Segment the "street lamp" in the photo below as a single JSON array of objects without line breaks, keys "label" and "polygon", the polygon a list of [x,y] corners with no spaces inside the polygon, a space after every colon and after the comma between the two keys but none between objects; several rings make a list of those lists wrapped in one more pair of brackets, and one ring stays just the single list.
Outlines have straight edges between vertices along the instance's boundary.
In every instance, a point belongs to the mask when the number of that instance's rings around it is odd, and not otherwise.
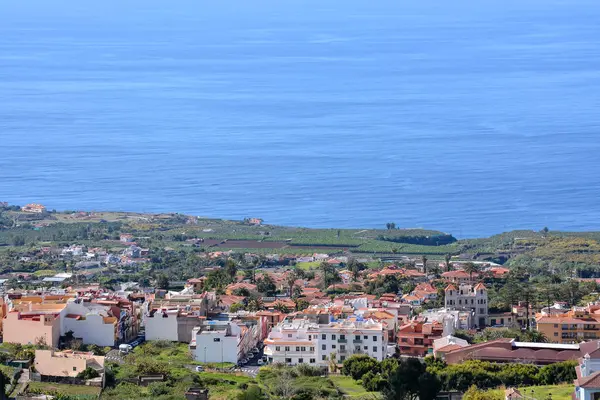
[{"label": "street lamp", "polygon": [[208,348],[204,347],[204,362],[206,365],[206,349]]}]

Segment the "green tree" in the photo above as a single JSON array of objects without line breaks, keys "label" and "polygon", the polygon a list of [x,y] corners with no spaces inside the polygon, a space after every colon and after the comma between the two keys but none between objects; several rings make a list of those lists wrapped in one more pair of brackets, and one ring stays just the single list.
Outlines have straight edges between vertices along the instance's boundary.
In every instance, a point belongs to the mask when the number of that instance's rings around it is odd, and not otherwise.
[{"label": "green tree", "polygon": [[258,292],[262,293],[267,296],[273,296],[275,293],[277,289],[275,284],[273,280],[269,275],[265,274],[263,277],[256,280],[257,290]]},{"label": "green tree", "polygon": [[285,314],[289,313],[289,311],[288,307],[284,304],[280,302],[278,302],[272,307],[276,310],[280,312]]},{"label": "green tree", "polygon": [[553,385],[565,382],[571,382],[577,378],[576,375],[575,368],[577,365],[577,361],[564,361],[566,362],[553,363],[540,368],[537,378],[539,384],[544,385]]},{"label": "green tree", "polygon": [[159,274],[156,279],[156,285],[158,289],[168,289],[170,284],[168,278],[165,274]]},{"label": "green tree", "polygon": [[265,399],[265,395],[262,391],[259,386],[255,385],[249,385],[246,390],[242,392],[237,394],[236,399],[237,400],[261,400]]},{"label": "green tree", "polygon": [[409,358],[399,361],[398,367],[389,378],[388,384],[383,391],[384,398],[387,400],[431,400],[435,399],[441,388],[441,384],[436,376],[426,371],[425,365],[415,358]]},{"label": "green tree", "polygon": [[235,313],[239,311],[244,309],[244,305],[240,303],[235,303],[231,305],[229,310],[231,313]]},{"label": "green tree", "polygon": [[238,269],[236,264],[234,260],[230,258],[226,261],[225,267],[225,271],[232,281],[236,278],[237,273]]},{"label": "green tree", "polygon": [[375,373],[379,372],[379,362],[375,359],[365,354],[358,354],[345,359],[343,363],[342,374],[351,376],[355,380],[362,379],[363,375],[372,370]]},{"label": "green tree", "polygon": [[308,308],[310,304],[309,303],[307,300],[299,298],[295,300],[295,307],[296,311],[302,311],[307,308]]},{"label": "green tree", "polygon": [[450,262],[452,257],[451,254],[445,254],[444,258],[445,260],[445,266],[446,272],[449,272],[451,269],[451,264]]}]

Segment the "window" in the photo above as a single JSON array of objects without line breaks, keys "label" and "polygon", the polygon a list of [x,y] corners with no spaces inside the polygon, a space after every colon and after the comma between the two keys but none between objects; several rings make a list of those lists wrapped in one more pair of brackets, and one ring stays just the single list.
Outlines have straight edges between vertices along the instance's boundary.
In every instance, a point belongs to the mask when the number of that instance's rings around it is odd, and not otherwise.
[{"label": "window", "polygon": [[296,346],[296,352],[299,352],[300,350],[300,346]]},{"label": "window", "polygon": [[303,362],[303,358],[299,358],[298,361],[299,364],[302,364]]},{"label": "window", "polygon": [[332,349],[336,349],[336,345],[334,345],[336,344],[332,345]]},{"label": "window", "polygon": [[364,346],[364,350],[368,350],[368,346]]},{"label": "window", "polygon": [[346,357],[345,356],[341,356],[340,359],[340,361],[344,362],[342,361],[344,361]]},{"label": "window", "polygon": [[327,347],[324,343],[322,346],[322,350],[326,350]]},{"label": "window", "polygon": [[345,339],[345,335],[343,334],[341,334],[340,337],[341,340],[344,340]]},{"label": "window", "polygon": [[558,328],[558,324],[554,324],[554,328]]},{"label": "window", "polygon": [[557,337],[558,336],[558,332],[554,332],[554,336]]},{"label": "window", "polygon": [[322,340],[326,340],[326,334],[322,334],[321,336]]},{"label": "window", "polygon": [[276,348],[276,351],[280,351],[280,346],[276,346],[275,350]]},{"label": "window", "polygon": [[373,341],[376,342],[377,340],[377,336],[373,336]]},{"label": "window", "polygon": [[479,311],[480,314],[484,314],[485,313],[484,308],[480,308]]},{"label": "window", "polygon": [[292,334],[288,334],[288,338],[291,338],[292,336]]},{"label": "window", "polygon": [[285,350],[286,352],[290,351],[290,347],[289,346],[285,346]]},{"label": "window", "polygon": [[373,352],[377,352],[377,348],[378,350],[377,346],[373,346]]},{"label": "window", "polygon": [[327,360],[327,356],[326,355],[322,355],[322,360],[325,361]]},{"label": "window", "polygon": [[314,347],[310,347],[309,350],[310,352],[314,352],[315,350],[315,348]]},{"label": "window", "polygon": [[360,340],[360,335],[355,335],[355,340],[358,341]]},{"label": "window", "polygon": [[291,363],[292,361],[292,359],[290,358],[285,358],[285,363]]},{"label": "window", "polygon": [[336,335],[334,334],[332,334],[331,337],[332,340],[335,340],[336,339]]},{"label": "window", "polygon": [[364,340],[368,340],[368,336],[366,335],[364,335],[363,338]]},{"label": "window", "polygon": [[302,346],[304,347],[301,347],[301,351],[304,351],[302,352],[306,351],[306,347]]},{"label": "window", "polygon": [[310,360],[309,358],[309,363],[314,364],[316,361],[316,359],[312,358]]},{"label": "window", "polygon": [[73,368],[73,371],[76,371],[77,369],[77,368],[75,365]]},{"label": "window", "polygon": [[462,306],[462,299],[460,299],[458,301],[460,306],[461,304]]},{"label": "window", "polygon": [[407,342],[407,338],[401,338],[401,342],[404,343],[406,343]]},{"label": "window", "polygon": [[340,350],[343,351],[345,350],[345,345],[340,345]]},{"label": "window", "polygon": [[361,350],[361,348],[359,347],[355,347],[354,351],[357,353],[359,353]]},{"label": "window", "polygon": [[309,335],[308,338],[309,341],[312,340],[312,335]]}]

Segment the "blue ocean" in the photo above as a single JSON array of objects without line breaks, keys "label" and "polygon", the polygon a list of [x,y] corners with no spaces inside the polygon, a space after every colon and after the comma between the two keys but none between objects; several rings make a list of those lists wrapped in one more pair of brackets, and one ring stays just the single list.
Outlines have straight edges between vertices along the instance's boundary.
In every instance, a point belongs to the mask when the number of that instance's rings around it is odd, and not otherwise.
[{"label": "blue ocean", "polygon": [[147,212],[177,212],[223,218],[262,217],[266,223],[315,227],[384,228],[387,221],[400,226],[438,229],[462,237],[479,237],[514,229],[600,230],[600,2],[593,0],[469,0],[465,1],[267,0],[240,1],[165,0],[5,0],[0,2],[0,200],[16,204],[39,202],[52,209],[121,210]]}]

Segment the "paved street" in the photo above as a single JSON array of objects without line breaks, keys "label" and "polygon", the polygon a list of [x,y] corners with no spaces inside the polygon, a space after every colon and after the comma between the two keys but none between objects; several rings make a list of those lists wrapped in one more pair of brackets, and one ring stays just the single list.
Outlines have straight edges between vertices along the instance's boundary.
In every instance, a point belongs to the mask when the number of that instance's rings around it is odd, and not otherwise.
[{"label": "paved street", "polygon": [[120,364],[124,362],[119,350],[113,349],[107,353],[105,357],[107,362],[108,361],[115,363]]}]

